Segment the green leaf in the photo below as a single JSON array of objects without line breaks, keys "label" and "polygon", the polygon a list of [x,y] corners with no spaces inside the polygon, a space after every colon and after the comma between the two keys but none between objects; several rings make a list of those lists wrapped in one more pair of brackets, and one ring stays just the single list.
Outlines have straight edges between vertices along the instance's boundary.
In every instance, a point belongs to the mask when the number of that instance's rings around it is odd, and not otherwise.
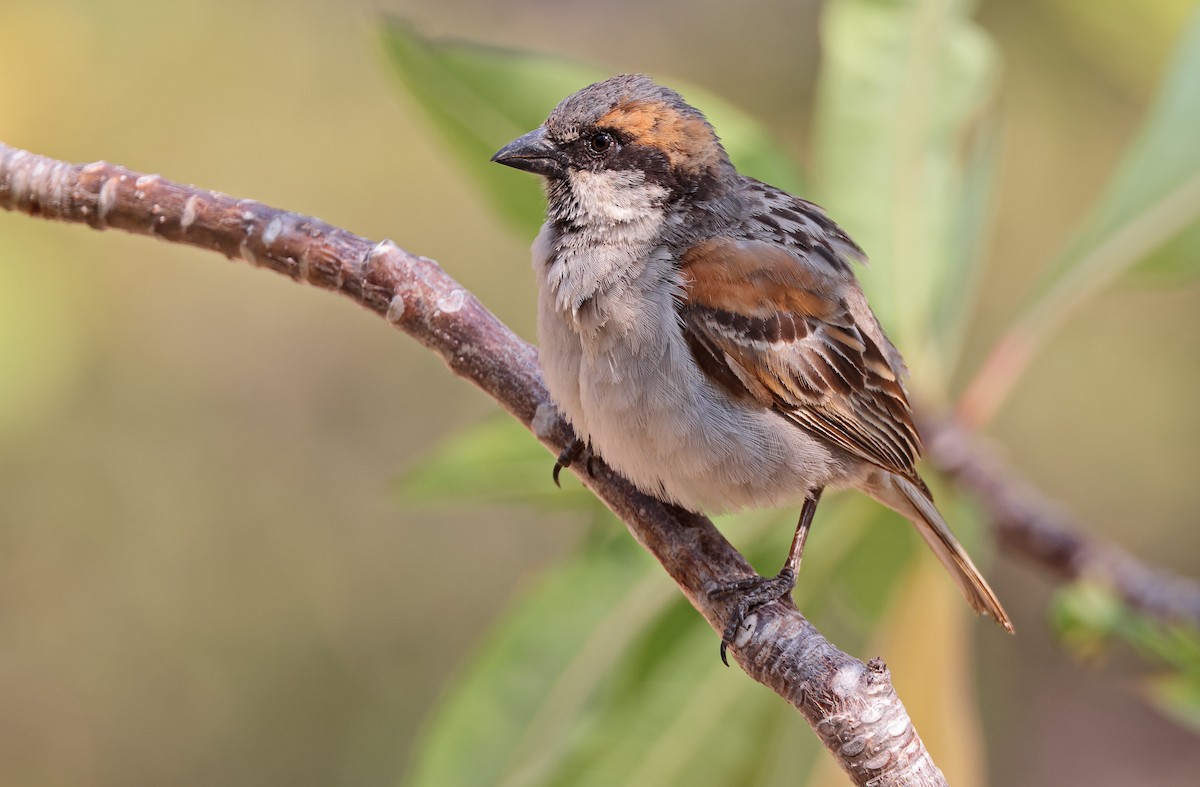
[{"label": "green leaf", "polygon": [[1116,174],[1090,218],[1079,244],[1082,249],[1094,249],[1108,242],[1132,225],[1141,229],[1132,244],[1152,251],[1175,239],[1169,254],[1138,255],[1134,247],[1122,265],[1142,260],[1144,266],[1166,273],[1200,274],[1200,144],[1196,144],[1200,127],[1200,13],[1196,13],[1182,36],[1159,93],[1134,142],[1129,146]]},{"label": "green leaf", "polygon": [[1077,658],[1088,661],[1096,660],[1106,653],[1121,624],[1121,619],[1125,612],[1122,604],[1107,584],[1094,581],[1080,581],[1062,588],[1055,594],[1050,607],[1050,624],[1064,646]]},{"label": "green leaf", "polygon": [[597,692],[617,661],[629,651],[631,639],[675,597],[674,587],[637,545],[614,527],[610,539],[594,544],[547,573],[494,629],[440,708],[416,750],[416,765],[407,783],[415,787],[427,785],[496,785],[508,782],[545,783],[544,777],[570,749],[581,729],[586,730]]},{"label": "green leaf", "polygon": [[932,359],[942,362],[935,377],[949,380],[959,359],[980,295],[979,290],[988,255],[988,232],[997,194],[997,175],[1000,163],[1001,125],[990,117],[979,123],[966,150],[959,201],[954,208],[949,260],[941,296],[936,304],[934,341],[938,343]]},{"label": "green leaf", "polygon": [[[998,77],[997,58],[989,38],[968,18],[969,4],[952,0],[835,0],[828,4],[823,23],[824,60],[819,81],[815,139],[819,197],[836,219],[858,240],[875,264],[860,274],[882,323],[908,353],[929,352],[934,330],[930,318],[945,300],[962,295],[956,290],[967,277],[960,267],[979,265],[978,254],[962,259],[963,248],[974,244],[962,234],[961,221],[977,226],[987,202],[975,196],[969,202],[963,159],[980,137],[974,132],[983,122]],[[963,216],[964,204],[975,214]]]},{"label": "green leaf", "polygon": [[545,213],[538,180],[490,162],[490,157],[507,142],[536,127],[562,97],[603,76],[596,70],[560,59],[464,43],[433,42],[421,36],[405,24],[392,18],[382,25],[383,44],[394,71],[419,108],[426,113],[440,137],[504,218],[517,224],[532,236]]},{"label": "green leaf", "polygon": [[1154,105],[1101,198],[1071,245],[1032,295],[1027,306],[990,353],[965,392],[959,410],[965,420],[979,428],[995,414],[1036,353],[1071,314],[1117,278],[1133,269],[1145,274],[1176,279],[1195,276],[1200,270],[1200,145],[1194,144],[1200,117],[1200,11],[1196,11],[1182,37]]},{"label": "green leaf", "polygon": [[1190,282],[1200,275],[1200,220],[1193,220],[1189,227],[1140,260],[1133,269],[1132,273],[1140,279],[1147,279],[1154,283]]},{"label": "green leaf", "polygon": [[[509,141],[541,124],[559,101],[584,86],[612,75],[599,68],[552,56],[459,42],[442,42],[425,39],[401,21],[389,20],[382,27],[383,43],[395,73],[421,109],[427,113],[437,131],[501,214],[531,236],[543,219],[544,206],[536,178],[489,162],[491,155]],[[790,190],[798,190],[801,184],[792,157],[750,116],[705,91],[672,80],[669,84],[705,113],[721,135],[730,156],[744,172]]]},{"label": "green leaf", "polygon": [[1143,690],[1147,699],[1162,712],[1182,726],[1190,729],[1193,733],[1200,734],[1200,674],[1171,674],[1159,676],[1146,680],[1143,685]]},{"label": "green leaf", "polygon": [[1133,270],[1178,278],[1200,275],[1200,144],[1196,143],[1200,120],[1200,12],[1196,13],[1184,32],[1155,101],[1133,143],[1129,147],[1113,177],[1076,238],[1039,291],[1022,321],[1029,335],[1044,335],[1062,322],[1065,316],[1125,272]]},{"label": "green leaf", "polygon": [[[772,768],[791,772],[793,781],[810,766],[818,745],[796,717],[780,725],[781,700],[764,690],[753,690],[738,673],[725,668],[716,655],[716,637],[685,604],[674,604],[639,640],[612,677],[612,685],[597,713],[597,723],[549,784],[564,785],[719,785],[750,782],[749,775],[767,765],[763,759],[781,761]],[[762,752],[763,737],[784,732],[801,745],[777,746],[774,751]]]},{"label": "green leaf", "polygon": [[1125,643],[1160,674],[1142,680],[1142,691],[1147,700],[1170,718],[1185,727],[1200,732],[1200,630],[1185,622],[1164,622],[1129,607],[1120,600],[1109,585],[1099,580],[1083,580],[1059,591],[1052,606],[1052,623],[1062,642],[1075,656],[1084,660],[1094,660],[1106,654],[1115,642]]},{"label": "green leaf", "polygon": [[596,498],[574,479],[568,470],[561,474],[562,490],[552,483],[553,456],[526,430],[508,415],[497,415],[461,432],[446,440],[399,479],[398,490],[403,501],[413,503],[445,502],[504,503],[530,503],[550,508],[575,507],[603,508]]},{"label": "green leaf", "polygon": [[[606,517],[608,528],[559,567],[553,568],[500,619],[441,705],[417,749],[417,762],[408,784],[414,787],[448,784],[547,785],[636,784],[722,785],[731,783],[792,784],[810,768],[820,749],[817,741],[779,698],[724,667],[717,657],[718,637],[620,525]],[[885,564],[895,570],[897,556],[879,542],[875,522],[883,515],[881,507],[856,495],[834,496],[822,508],[820,520],[830,526],[814,530],[797,597],[806,614],[819,614],[849,584],[864,583]],[[747,545],[773,571],[785,551],[796,512],[774,513],[722,520],[722,527],[739,546]],[[862,642],[872,623],[864,621],[845,640]]]}]

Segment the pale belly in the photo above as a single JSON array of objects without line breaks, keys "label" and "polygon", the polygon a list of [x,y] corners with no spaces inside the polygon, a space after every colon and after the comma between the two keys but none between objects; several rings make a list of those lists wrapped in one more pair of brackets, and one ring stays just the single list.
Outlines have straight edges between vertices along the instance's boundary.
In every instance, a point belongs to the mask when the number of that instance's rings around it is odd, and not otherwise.
[{"label": "pale belly", "polygon": [[[628,331],[605,331],[585,341],[565,323],[539,326],[543,367],[550,393],[581,438],[589,441],[598,456],[644,491],[697,511],[716,512],[800,504],[811,489],[838,482],[837,464],[827,447],[772,410],[734,400],[710,382],[694,361],[675,324],[673,309],[657,316],[647,314],[643,323]],[[543,319],[562,320],[562,314],[543,315]]]}]

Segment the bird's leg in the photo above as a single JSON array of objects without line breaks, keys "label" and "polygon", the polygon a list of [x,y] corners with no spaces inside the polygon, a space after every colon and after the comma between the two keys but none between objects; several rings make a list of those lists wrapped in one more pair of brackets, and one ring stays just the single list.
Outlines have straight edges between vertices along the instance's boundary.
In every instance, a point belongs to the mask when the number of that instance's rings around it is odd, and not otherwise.
[{"label": "bird's leg", "polygon": [[554,465],[552,476],[554,483],[561,488],[559,477],[562,469],[568,468],[582,457],[586,471],[589,476],[593,476],[594,462],[595,458],[590,444],[576,437],[559,455]]},{"label": "bird's leg", "polygon": [[728,666],[727,651],[744,619],[757,607],[789,595],[794,588],[807,536],[824,487],[810,491],[805,500],[787,558],[778,574],[771,578],[756,576],[737,581],[710,593],[714,596],[738,595],[737,603],[724,631],[720,648],[721,659]]}]

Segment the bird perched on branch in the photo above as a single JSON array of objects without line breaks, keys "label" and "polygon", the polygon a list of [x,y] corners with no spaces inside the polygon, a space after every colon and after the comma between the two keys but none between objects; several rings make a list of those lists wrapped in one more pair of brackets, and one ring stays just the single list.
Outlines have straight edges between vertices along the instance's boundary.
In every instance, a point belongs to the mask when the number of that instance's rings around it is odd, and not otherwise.
[{"label": "bird perched on branch", "polygon": [[641,75],[621,75],[587,87],[561,101],[543,125],[500,149],[492,160],[545,178],[548,216],[532,248],[539,295],[539,356],[550,394],[581,440],[561,456],[555,471],[577,458],[583,445],[646,493],[694,511],[718,512],[802,504],[802,512],[787,560],[777,577],[748,579],[717,591],[737,599],[722,641],[722,655],[751,609],[791,593],[812,516],[825,487],[855,487],[911,520],[975,609],[1012,631],[1007,613],[935,508],[930,491],[914,467],[922,448],[903,383],[904,363],[867,304],[852,267],[864,253],[818,206],[738,173],[706,118],[674,92]]}]

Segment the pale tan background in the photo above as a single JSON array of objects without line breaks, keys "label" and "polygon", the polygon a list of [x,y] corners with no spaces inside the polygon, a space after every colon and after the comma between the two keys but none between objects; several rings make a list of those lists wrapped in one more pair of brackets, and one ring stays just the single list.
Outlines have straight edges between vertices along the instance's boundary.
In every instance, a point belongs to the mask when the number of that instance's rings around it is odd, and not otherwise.
[{"label": "pale tan background", "polygon": [[[440,440],[495,409],[412,342],[345,301],[198,251],[0,213],[0,785],[391,784],[403,773],[421,720],[471,645],[516,588],[579,538],[581,522],[507,509],[404,510],[393,496],[395,478]],[[816,3],[617,2],[197,2],[0,1],[0,141],[66,160],[107,160],[310,214],[437,259],[525,337],[533,334],[527,244],[492,217],[386,70],[373,26],[380,13],[397,12],[430,33],[571,53],[615,71],[643,70],[704,85],[760,116],[800,152],[816,59]],[[1023,469],[1103,532],[1152,560],[1200,575],[1200,397],[1200,290],[1124,287],[1086,309],[1039,360],[994,429]],[[972,352],[976,361],[1099,189],[1142,112],[1189,3],[993,0],[979,14],[1004,53],[1006,141],[994,259]],[[1019,623],[1020,637],[985,647],[979,676],[994,785],[1194,785],[1200,746],[1134,699],[1125,657],[1091,673],[1060,655],[1040,621],[1050,587],[1037,572],[1003,559],[990,572]]]}]

